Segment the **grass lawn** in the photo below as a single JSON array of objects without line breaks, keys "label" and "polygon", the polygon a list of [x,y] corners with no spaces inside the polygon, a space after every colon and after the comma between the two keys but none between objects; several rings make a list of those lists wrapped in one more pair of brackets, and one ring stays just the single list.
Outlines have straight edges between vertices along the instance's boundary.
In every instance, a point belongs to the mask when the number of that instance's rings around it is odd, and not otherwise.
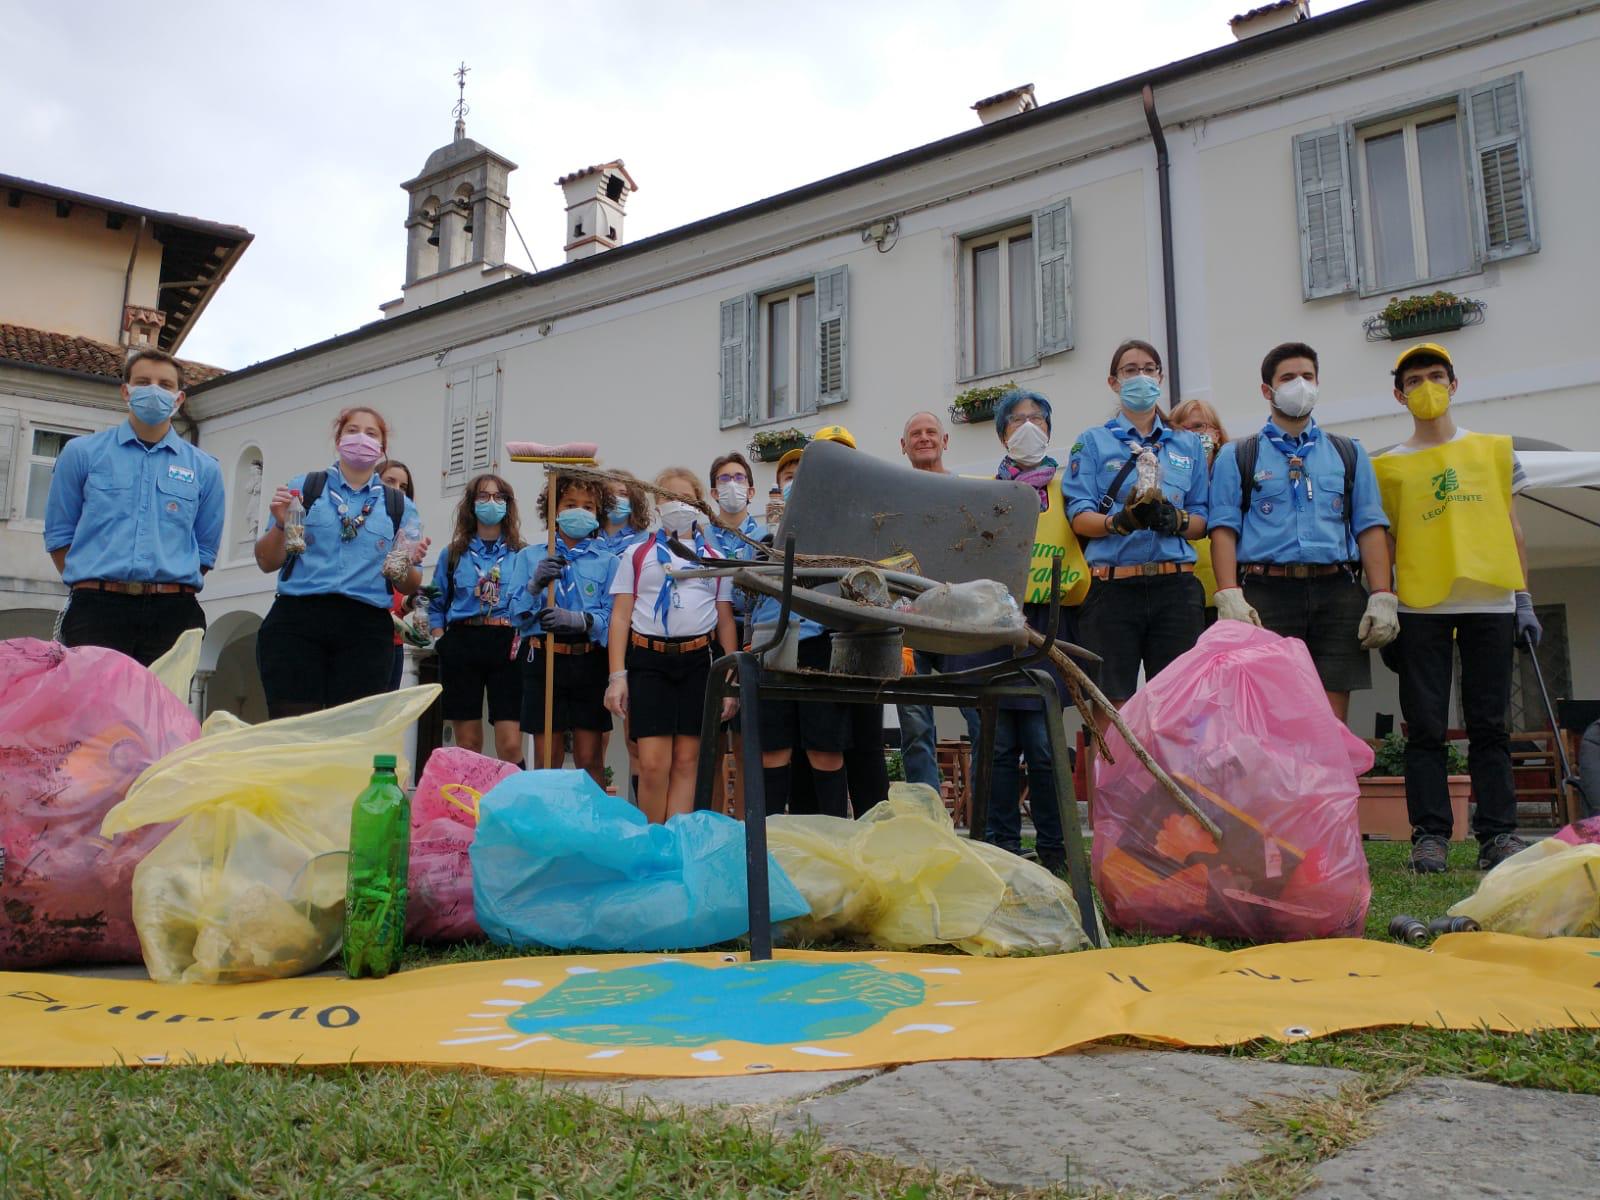
[{"label": "grass lawn", "polygon": [[[964,1179],[936,1178],[877,1159],[826,1150],[814,1136],[775,1137],[751,1122],[716,1114],[615,1108],[581,1092],[547,1087],[537,1079],[390,1067],[305,1070],[222,1066],[44,1072],[0,1071],[0,1198],[51,1197],[345,1197],[359,1193],[385,1197],[872,1197],[919,1200],[935,1197],[1066,1196],[1064,1191],[1013,1193]],[[1352,1069],[1375,1085],[1412,1071],[1600,1095],[1600,1031],[1557,1031],[1534,1035],[1390,1029],[1288,1044],[1254,1043],[1218,1053]],[[1402,911],[1428,920],[1471,891],[1481,876],[1471,870],[1418,878],[1404,870],[1406,845],[1368,843],[1375,892],[1366,935],[1385,939],[1389,918]],[[485,944],[409,950],[408,968],[521,954]],[[1117,945],[1153,940],[1116,937]],[[1454,851],[1464,863],[1469,846]]]}]

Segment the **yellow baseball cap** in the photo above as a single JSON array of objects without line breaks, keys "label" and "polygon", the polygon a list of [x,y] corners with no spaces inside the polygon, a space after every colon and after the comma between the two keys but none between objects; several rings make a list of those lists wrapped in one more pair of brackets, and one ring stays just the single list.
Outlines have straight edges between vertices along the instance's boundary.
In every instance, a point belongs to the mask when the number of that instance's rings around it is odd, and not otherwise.
[{"label": "yellow baseball cap", "polygon": [[819,429],[812,440],[826,440],[841,443],[853,449],[857,448],[856,441],[848,430],[840,425],[830,425]]},{"label": "yellow baseball cap", "polygon": [[1435,355],[1441,358],[1453,368],[1453,360],[1445,347],[1436,343],[1428,342],[1413,345],[1408,347],[1400,353],[1394,364],[1393,371],[1399,371],[1407,360],[1419,354],[1425,353]]},{"label": "yellow baseball cap", "polygon": [[804,447],[800,446],[787,451],[781,456],[776,465],[776,471],[781,472],[784,467],[790,463],[797,461],[803,453]]}]

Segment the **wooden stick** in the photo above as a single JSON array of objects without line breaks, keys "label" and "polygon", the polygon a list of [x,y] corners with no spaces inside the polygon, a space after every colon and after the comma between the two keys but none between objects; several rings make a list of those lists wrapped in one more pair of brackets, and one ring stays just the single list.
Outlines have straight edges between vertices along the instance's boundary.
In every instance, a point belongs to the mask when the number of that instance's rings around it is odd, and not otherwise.
[{"label": "wooden stick", "polygon": [[[553,720],[555,640],[553,630],[545,633],[544,726],[543,732],[544,742],[543,765],[545,769],[557,769],[553,753]],[[556,488],[559,468],[547,467],[547,523],[548,527],[547,556],[554,556],[556,548]],[[547,588],[547,606],[553,610],[556,602],[556,583],[553,579]]]}]

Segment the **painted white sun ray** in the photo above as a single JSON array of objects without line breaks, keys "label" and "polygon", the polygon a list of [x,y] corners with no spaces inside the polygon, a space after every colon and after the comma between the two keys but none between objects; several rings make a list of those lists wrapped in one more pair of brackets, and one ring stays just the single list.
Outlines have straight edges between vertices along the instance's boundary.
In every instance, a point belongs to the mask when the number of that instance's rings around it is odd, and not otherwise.
[{"label": "painted white sun ray", "polygon": [[619,1056],[625,1052],[621,1049],[607,1049],[594,1052],[586,1056],[590,1059],[609,1059]]},{"label": "painted white sun ray", "polygon": [[536,988],[544,986],[542,980],[516,978],[502,981],[502,986],[527,989]]},{"label": "painted white sun ray", "polygon": [[716,1049],[704,1049],[691,1053],[690,1057],[698,1061],[711,1062],[716,1062],[723,1061],[723,1056]]},{"label": "painted white sun ray", "polygon": [[959,968],[947,967],[941,967],[937,968],[922,968],[920,973],[948,975],[958,975],[963,974]]},{"label": "painted white sun ray", "polygon": [[841,1058],[852,1056],[847,1052],[812,1046],[805,1046],[797,1045],[791,1047],[792,1051],[798,1054],[829,1058]]},{"label": "painted white sun ray", "polygon": [[498,1033],[490,1035],[481,1035],[440,1041],[439,1044],[443,1046],[465,1045],[502,1040],[513,1040],[519,1036],[513,1033]]},{"label": "painted white sun ray", "polygon": [[498,1026],[490,1027],[483,1027],[471,1027],[457,1028],[452,1032],[459,1033],[480,1033],[503,1032],[503,1028]]},{"label": "painted white sun ray", "polygon": [[976,1005],[980,1001],[970,1000],[948,1000],[935,1002],[934,1006],[939,1007],[959,1007]]},{"label": "painted white sun ray", "polygon": [[566,968],[566,973],[570,976],[598,973],[598,969],[593,967],[579,965]]},{"label": "painted white sun ray", "polygon": [[930,1023],[918,1023],[904,1026],[894,1031],[895,1035],[914,1032],[924,1032],[942,1034],[953,1032],[954,1027],[950,1025]]},{"label": "painted white sun ray", "polygon": [[533,1044],[551,1041],[552,1037],[545,1035],[526,1038],[508,1046],[496,1048],[501,1052],[510,1052],[519,1050]]},{"label": "painted white sun ray", "polygon": [[517,999],[501,998],[482,999],[481,1003],[487,1006],[502,1007],[521,1007],[526,1001]]}]

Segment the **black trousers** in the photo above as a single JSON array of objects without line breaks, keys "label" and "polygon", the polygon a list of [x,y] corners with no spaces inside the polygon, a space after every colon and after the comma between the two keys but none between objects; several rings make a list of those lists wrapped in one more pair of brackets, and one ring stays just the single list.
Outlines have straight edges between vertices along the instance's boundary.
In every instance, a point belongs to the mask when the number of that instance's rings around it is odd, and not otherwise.
[{"label": "black trousers", "polygon": [[1480,842],[1515,830],[1517,821],[1507,724],[1512,669],[1515,616],[1511,613],[1419,614],[1400,612],[1400,632],[1393,657],[1398,667],[1401,712],[1406,728],[1405,780],[1408,812],[1415,840],[1424,833],[1449,838],[1453,823],[1448,793],[1445,745],[1453,665],[1452,641],[1460,650],[1463,717],[1469,741],[1468,761],[1476,804],[1472,829]]},{"label": "black trousers", "polygon": [[204,614],[195,596],[187,593],[150,594],[138,596],[89,590],[74,590],[62,625],[61,640],[66,646],[93,645],[114,649],[148,666],[171,648],[181,634],[188,629],[207,627]]}]

